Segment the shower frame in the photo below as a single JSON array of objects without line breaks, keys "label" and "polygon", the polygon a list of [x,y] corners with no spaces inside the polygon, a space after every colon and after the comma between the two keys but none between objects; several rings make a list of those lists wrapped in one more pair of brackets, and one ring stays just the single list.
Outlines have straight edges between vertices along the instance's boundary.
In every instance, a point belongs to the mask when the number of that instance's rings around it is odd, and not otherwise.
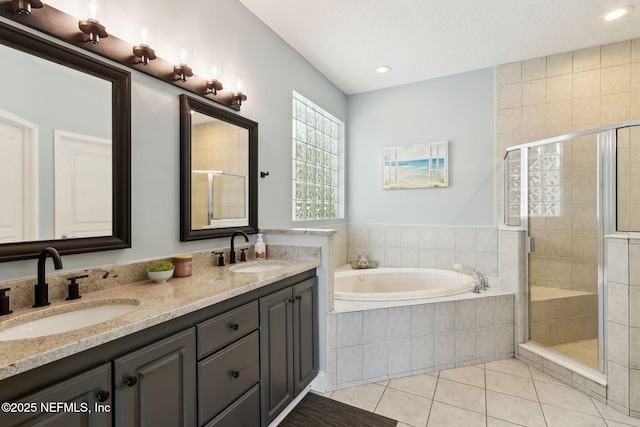
[{"label": "shower frame", "polygon": [[[520,151],[520,223],[517,227],[526,229],[526,267],[525,271],[527,308],[522,319],[527,326],[525,330],[524,343],[530,343],[529,302],[529,255],[532,251],[529,234],[528,165],[528,149],[568,141],[577,138],[597,134],[597,183],[596,190],[597,196],[596,205],[597,227],[598,273],[597,289],[598,297],[598,356],[599,372],[606,374],[606,350],[605,342],[606,338],[607,298],[607,272],[605,235],[617,232],[616,225],[617,202],[616,198],[617,178],[616,162],[617,158],[617,129],[635,126],[640,126],[640,120],[631,120],[587,130],[553,137],[514,146],[507,148],[503,161],[504,191],[504,214],[503,221],[508,227],[509,203],[509,180],[508,157],[511,152]],[[589,370],[590,368],[571,358],[571,362]],[[544,345],[536,344],[541,347],[547,349]]]}]

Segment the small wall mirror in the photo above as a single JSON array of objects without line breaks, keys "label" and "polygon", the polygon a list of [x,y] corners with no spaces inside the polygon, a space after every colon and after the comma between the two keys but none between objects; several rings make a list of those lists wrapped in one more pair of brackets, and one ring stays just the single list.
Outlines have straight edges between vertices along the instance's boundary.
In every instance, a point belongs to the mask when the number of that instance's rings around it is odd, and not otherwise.
[{"label": "small wall mirror", "polygon": [[257,151],[258,123],[182,94],[180,101],[181,144],[181,241],[186,241],[229,236],[236,230],[242,230],[248,233],[257,233]]},{"label": "small wall mirror", "polygon": [[130,74],[122,70],[0,22],[0,59],[13,71],[0,84],[0,200],[0,262],[37,257],[45,246],[55,246],[61,254],[68,254],[130,247]]}]

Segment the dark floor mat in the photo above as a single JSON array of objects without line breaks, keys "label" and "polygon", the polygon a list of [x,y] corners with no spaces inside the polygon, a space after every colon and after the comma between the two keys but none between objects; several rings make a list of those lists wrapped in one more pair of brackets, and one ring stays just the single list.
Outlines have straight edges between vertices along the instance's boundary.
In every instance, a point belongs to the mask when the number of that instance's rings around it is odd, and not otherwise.
[{"label": "dark floor mat", "polygon": [[327,398],[309,392],[302,400],[287,416],[279,425],[281,427],[313,427],[317,426],[328,427],[396,427],[397,421]]}]

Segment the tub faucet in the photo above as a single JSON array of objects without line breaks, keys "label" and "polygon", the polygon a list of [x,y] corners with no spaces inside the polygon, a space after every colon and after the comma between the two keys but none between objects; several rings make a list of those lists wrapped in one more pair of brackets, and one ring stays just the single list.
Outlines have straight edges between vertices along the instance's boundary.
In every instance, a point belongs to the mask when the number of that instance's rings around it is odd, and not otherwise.
[{"label": "tub faucet", "polygon": [[41,307],[49,305],[50,303],[48,299],[48,285],[46,282],[46,268],[45,270],[46,260],[49,255],[52,257],[56,271],[63,268],[63,267],[60,255],[56,249],[52,247],[47,247],[40,253],[38,261],[38,274],[37,283],[34,287],[34,303],[33,307]]},{"label": "tub faucet", "polygon": [[244,236],[246,242],[249,242],[249,239],[246,233],[240,230],[236,230],[233,234],[231,238],[230,250],[229,259],[229,264],[232,264],[236,263],[236,255],[235,251],[234,240],[237,235],[241,235]]},{"label": "tub faucet", "polygon": [[[478,270],[472,267],[459,264],[455,264],[453,267],[455,271],[459,273],[464,270],[468,270],[474,273],[478,279],[479,283],[479,290],[486,290],[487,287],[489,287],[488,282],[485,276]],[[474,292],[476,292],[476,288],[474,288]]]}]

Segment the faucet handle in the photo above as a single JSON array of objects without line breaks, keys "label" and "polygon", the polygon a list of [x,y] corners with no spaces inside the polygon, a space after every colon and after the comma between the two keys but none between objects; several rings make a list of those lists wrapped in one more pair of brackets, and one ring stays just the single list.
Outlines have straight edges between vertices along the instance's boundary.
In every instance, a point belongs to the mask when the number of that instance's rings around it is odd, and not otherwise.
[{"label": "faucet handle", "polygon": [[211,252],[215,255],[219,255],[218,262],[218,266],[225,266],[224,259],[224,252]]},{"label": "faucet handle", "polygon": [[246,255],[245,251],[249,248],[242,248],[240,249],[241,251],[240,258],[240,262],[245,262],[246,260]]},{"label": "faucet handle", "polygon": [[10,304],[9,306],[10,300],[8,295],[7,297],[6,292],[11,290],[9,289],[11,288],[2,288],[4,289],[0,289],[0,316],[9,314],[13,312],[14,311],[10,310]]},{"label": "faucet handle", "polygon": [[87,275],[80,275],[82,276],[77,276],[66,278],[71,282],[68,286],[68,296],[65,300],[73,300],[81,298],[81,296],[79,293],[79,285],[77,282],[78,278],[79,279],[90,277]]}]

